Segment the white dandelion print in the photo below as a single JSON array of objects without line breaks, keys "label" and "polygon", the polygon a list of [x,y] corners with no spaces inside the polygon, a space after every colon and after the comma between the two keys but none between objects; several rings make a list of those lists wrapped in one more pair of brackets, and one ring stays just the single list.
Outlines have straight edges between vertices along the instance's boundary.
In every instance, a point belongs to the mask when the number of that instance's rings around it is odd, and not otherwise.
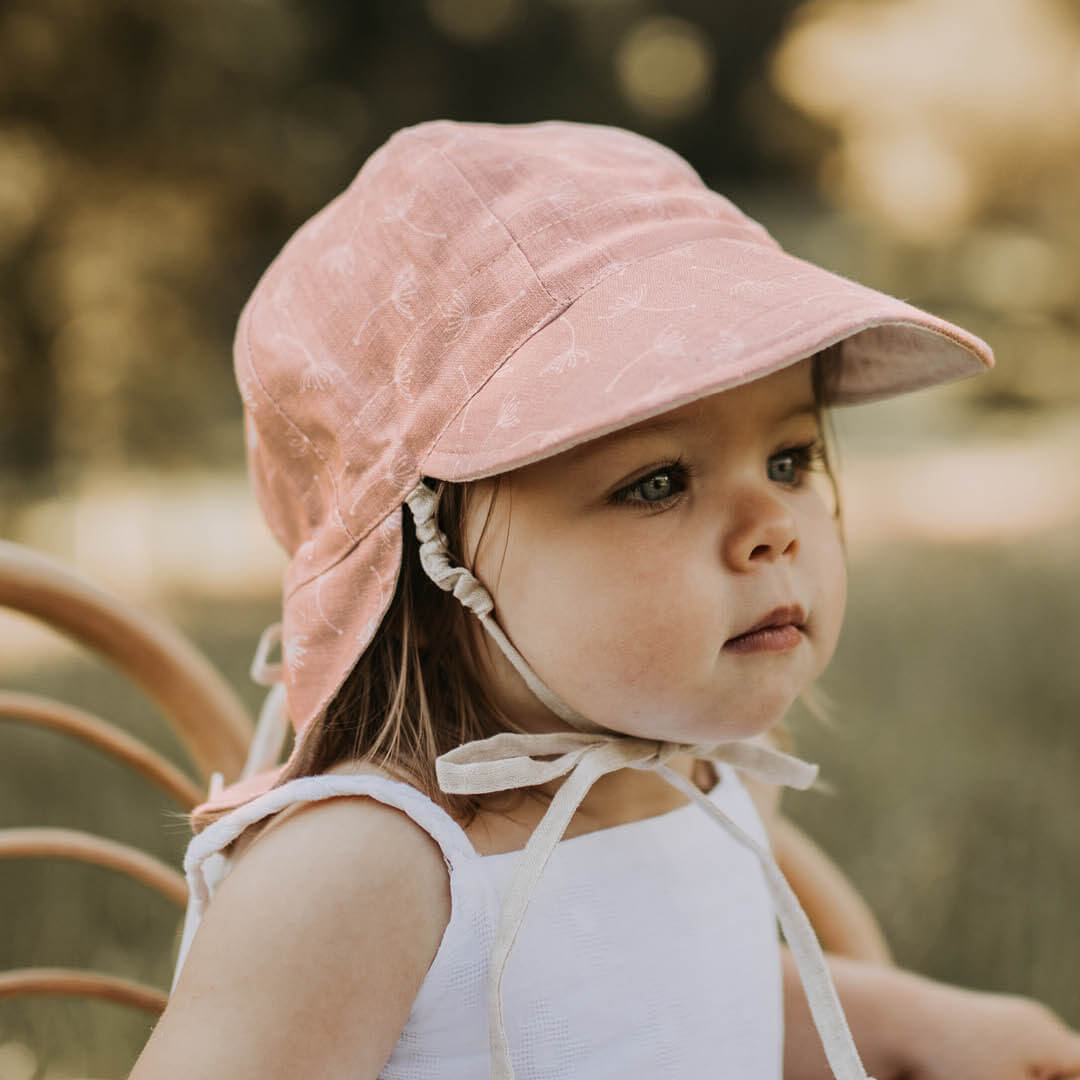
[{"label": "white dandelion print", "polygon": [[287,430],[286,436],[286,440],[289,450],[293,457],[299,458],[304,456],[308,451],[310,444],[310,440],[299,428],[290,425]]},{"label": "white dandelion print", "polygon": [[545,375],[551,374],[562,375],[568,370],[576,367],[579,362],[589,363],[589,354],[576,346],[576,334],[573,324],[563,316],[557,321],[569,330],[570,338],[567,348],[557,354],[541,369],[540,374]]},{"label": "white dandelion print", "polygon": [[607,314],[600,317],[606,321],[612,321],[621,317],[632,311],[640,309],[646,289],[643,284],[634,294],[623,294],[617,297],[610,306]]},{"label": "white dandelion print", "polygon": [[461,337],[472,322],[489,319],[502,313],[524,295],[525,290],[521,289],[517,294],[495,309],[479,313],[473,311],[469,300],[459,290],[455,289],[445,307],[440,306],[444,319],[444,325],[446,332],[446,344],[450,345]]},{"label": "white dandelion print", "polygon": [[670,324],[659,332],[653,343],[652,350],[662,356],[666,357],[685,356],[686,335],[673,325]]},{"label": "white dandelion print", "polygon": [[348,509],[349,515],[355,517],[358,507],[367,499],[371,497],[371,492],[380,485],[389,485],[393,490],[398,491],[410,484],[414,485],[419,479],[411,458],[406,453],[401,453],[392,463],[388,471],[366,488],[357,494]]},{"label": "white dandelion print", "polygon": [[313,390],[324,391],[329,389],[339,381],[340,371],[330,362],[313,362],[305,367],[301,377],[301,389],[309,391]]},{"label": "white dandelion print", "polygon": [[346,276],[354,273],[357,265],[356,254],[350,243],[343,243],[327,250],[319,259],[319,265],[329,272],[338,276]]},{"label": "white dandelion print", "polygon": [[344,534],[351,536],[342,516],[340,507],[335,503],[331,517],[332,521],[340,530]]},{"label": "white dandelion print", "polygon": [[300,376],[300,388],[305,391],[324,391],[330,388],[340,380],[342,374],[339,368],[330,359],[316,357],[303,341],[289,334],[279,332],[271,339],[275,344],[282,345],[287,349],[299,352],[303,358],[303,364]]},{"label": "white dandelion print", "polygon": [[396,515],[392,514],[381,523],[377,530],[378,545],[383,549],[396,546],[400,538],[400,518]]},{"label": "white dandelion print", "polygon": [[622,368],[605,388],[607,392],[611,392],[625,374],[647,357],[657,355],[661,357],[670,358],[685,356],[686,335],[672,324],[668,324],[657,335],[651,347],[645,350],[626,364]]},{"label": "white dandelion print", "polygon": [[333,622],[326,613],[322,603],[321,590],[324,578],[320,576],[316,583],[316,605],[320,616],[325,624],[339,636],[344,633],[344,630]]},{"label": "white dandelion print", "polygon": [[394,367],[393,380],[395,386],[402,397],[408,402],[412,402],[415,397],[415,370],[413,360],[407,354],[399,357]]},{"label": "white dandelion print", "polygon": [[370,310],[354,333],[353,344],[358,346],[369,321],[389,303],[405,318],[410,321],[415,320],[414,305],[417,299],[417,275],[415,267],[411,264],[407,264],[396,274],[391,294]]},{"label": "white dandelion print", "polygon": [[[408,481],[413,480],[416,469],[411,458],[408,454],[403,453],[396,457],[386,478],[394,487],[401,487]],[[414,479],[419,482],[419,475]]]},{"label": "white dandelion print", "polygon": [[507,429],[517,426],[519,422],[519,401],[517,395],[514,391],[510,391],[503,398],[495,424],[496,429]]},{"label": "white dandelion print", "polygon": [[[745,278],[733,286],[730,291],[731,296],[743,298],[758,298],[776,294],[778,290],[791,286],[797,288],[814,280],[815,275],[804,274],[800,273],[765,280],[758,278]],[[812,303],[818,297],[808,298]]]},{"label": "white dandelion print", "polygon": [[410,220],[408,215],[416,196],[418,189],[414,188],[411,192],[404,193],[390,200],[387,206],[386,211],[378,220],[383,224],[398,222],[418,233],[425,236],[437,239],[446,239],[447,233],[427,231]]},{"label": "white dandelion print", "polygon": [[464,384],[467,396],[467,403],[462,411],[459,426],[459,432],[464,432],[469,411],[472,405],[472,391],[464,367],[459,365],[458,370]]},{"label": "white dandelion print", "polygon": [[463,334],[471,319],[468,302],[462,293],[455,289],[444,310],[444,323],[448,343],[455,341]]},{"label": "white dandelion print", "polygon": [[283,658],[289,670],[294,676],[304,666],[308,648],[308,636],[298,634],[286,639],[283,644]]},{"label": "white dandelion print", "polygon": [[600,317],[606,321],[613,321],[635,311],[641,311],[655,313],[670,313],[695,310],[697,304],[692,302],[686,305],[657,307],[645,304],[646,285],[642,284],[637,290],[619,295],[611,305],[607,314]]},{"label": "white dandelion print", "polygon": [[720,332],[705,351],[705,358],[711,362],[715,362],[728,359],[742,351],[745,345],[745,340],[738,335]]},{"label": "white dandelion print", "polygon": [[408,264],[396,275],[390,298],[391,303],[402,316],[411,321],[415,318],[413,307],[417,298],[417,274],[415,268],[412,264]]}]

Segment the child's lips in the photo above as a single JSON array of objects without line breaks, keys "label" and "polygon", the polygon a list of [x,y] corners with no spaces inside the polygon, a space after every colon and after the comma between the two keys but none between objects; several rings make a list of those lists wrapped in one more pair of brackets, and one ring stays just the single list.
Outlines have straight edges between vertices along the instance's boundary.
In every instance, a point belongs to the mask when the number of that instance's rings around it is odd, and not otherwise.
[{"label": "child's lips", "polygon": [[736,653],[779,652],[794,648],[802,641],[806,619],[805,611],[799,605],[786,605],[773,610],[744,631],[725,642],[723,650]]}]

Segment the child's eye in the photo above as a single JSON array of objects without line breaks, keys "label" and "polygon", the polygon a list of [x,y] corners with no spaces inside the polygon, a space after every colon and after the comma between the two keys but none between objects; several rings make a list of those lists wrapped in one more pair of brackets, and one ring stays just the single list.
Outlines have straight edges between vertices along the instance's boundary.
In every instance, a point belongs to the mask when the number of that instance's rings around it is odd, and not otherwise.
[{"label": "child's eye", "polygon": [[690,470],[679,461],[659,468],[614,493],[611,500],[621,503],[631,503],[653,507],[662,506],[686,490]]},{"label": "child's eye", "polygon": [[785,449],[771,456],[767,463],[767,475],[770,480],[790,486],[797,486],[808,471],[824,463],[824,448],[820,440],[811,443]]}]

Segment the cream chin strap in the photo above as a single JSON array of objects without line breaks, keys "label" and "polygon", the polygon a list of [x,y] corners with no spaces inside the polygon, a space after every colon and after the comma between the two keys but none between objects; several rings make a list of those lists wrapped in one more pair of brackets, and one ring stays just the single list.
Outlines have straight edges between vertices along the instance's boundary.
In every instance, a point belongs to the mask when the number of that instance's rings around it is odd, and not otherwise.
[{"label": "cream chin strap", "polygon": [[240,779],[245,779],[275,765],[279,760],[289,725],[285,688],[282,681],[282,664],[269,661],[270,653],[281,644],[281,623],[277,622],[267,627],[261,636],[250,669],[252,681],[270,689],[262,706]]},{"label": "cream chin strap", "polygon": [[451,563],[445,535],[438,529],[437,518],[438,500],[433,491],[421,482],[405,500],[412,514],[420,546],[421,564],[428,577],[444,591],[451,592],[468,609],[473,612],[535,696],[555,714],[577,730],[599,732],[604,730],[576,712],[559,699],[539,678],[517,650],[491,615],[494,607],[493,599],[480,581],[465,568]]},{"label": "cream chin strap", "polygon": [[726,763],[760,780],[803,789],[815,780],[817,767],[748,739],[700,746],[648,740],[607,731],[571,710],[538,678],[492,617],[494,602],[485,588],[466,568],[451,564],[445,536],[437,529],[437,496],[422,483],[406,499],[415,522],[423,568],[431,579],[473,611],[532,691],[551,711],[575,728],[575,732],[538,734],[506,733],[460,746],[436,760],[440,788],[450,794],[480,794],[529,787],[566,777],[526,845],[508,887],[489,964],[489,1022],[493,1080],[513,1080],[514,1075],[504,1023],[501,988],[506,964],[536,885],[553,851],[590,787],[602,776],[626,767],[653,770],[686,795],[759,860],[776,908],[777,916],[798,969],[829,1065],[836,1080],[869,1080],[857,1052],[817,938],[798,901],[768,849],[760,846],[692,783],[666,764],[674,755],[688,753],[702,759]]}]

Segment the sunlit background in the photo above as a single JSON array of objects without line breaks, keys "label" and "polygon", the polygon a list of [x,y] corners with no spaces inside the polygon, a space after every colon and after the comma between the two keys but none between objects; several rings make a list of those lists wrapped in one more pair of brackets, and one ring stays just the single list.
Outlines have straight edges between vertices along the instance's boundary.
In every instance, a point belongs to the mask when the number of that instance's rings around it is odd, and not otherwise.
[{"label": "sunlit background", "polygon": [[[370,152],[398,127],[436,117],[514,122],[559,118],[624,125],[667,142],[797,254],[939,312],[991,340],[1000,362],[992,376],[837,416],[853,591],[848,628],[826,683],[832,722],[794,718],[800,748],[822,763],[833,792],[790,799],[789,811],[840,859],[878,911],[901,961],[953,981],[1038,995],[1080,1026],[1080,730],[1080,571],[1076,536],[1080,515],[1080,3],[1072,0],[389,0],[349,3],[326,0],[8,0],[0,23],[0,535],[66,558],[88,575],[177,622],[194,635],[255,707],[244,672],[259,629],[272,618],[282,559],[264,531],[244,480],[240,411],[229,360],[232,326],[259,273],[293,229],[346,184]],[[171,913],[92,870],[13,862],[0,866],[0,965],[88,962],[165,984]],[[185,837],[123,775],[54,737],[0,726],[0,823],[92,826],[178,859]],[[44,1001],[0,1005],[0,1079],[124,1075],[148,1031],[145,1020],[117,1007]],[[0,676],[5,684],[64,692],[176,752],[148,707],[74,650],[21,619],[0,617]]]}]

